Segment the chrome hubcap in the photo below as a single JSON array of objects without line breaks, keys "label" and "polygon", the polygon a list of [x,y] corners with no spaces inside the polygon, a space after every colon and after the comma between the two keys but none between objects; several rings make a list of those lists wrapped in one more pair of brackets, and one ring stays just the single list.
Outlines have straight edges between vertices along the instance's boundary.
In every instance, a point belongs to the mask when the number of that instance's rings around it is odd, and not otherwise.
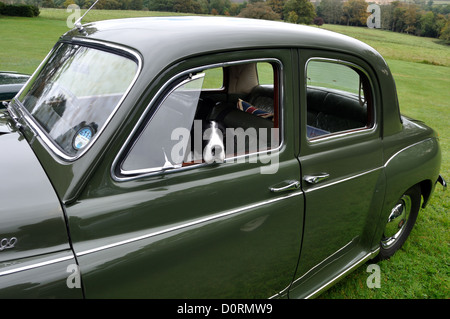
[{"label": "chrome hubcap", "polygon": [[411,197],[407,195],[403,195],[402,197],[396,205],[391,211],[384,232],[384,236],[381,242],[382,247],[386,249],[391,247],[395,244],[405,228],[411,211]]}]

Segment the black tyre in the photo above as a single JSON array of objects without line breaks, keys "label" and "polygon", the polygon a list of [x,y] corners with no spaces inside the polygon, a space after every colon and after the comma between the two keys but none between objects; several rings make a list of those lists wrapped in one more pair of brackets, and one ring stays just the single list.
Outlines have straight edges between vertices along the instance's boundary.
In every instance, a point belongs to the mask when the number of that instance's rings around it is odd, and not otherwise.
[{"label": "black tyre", "polygon": [[415,185],[404,193],[392,209],[389,215],[384,232],[383,236],[380,243],[380,251],[375,261],[389,259],[394,253],[400,249],[408,237],[415,224],[420,209],[421,199],[421,190],[419,185]]}]

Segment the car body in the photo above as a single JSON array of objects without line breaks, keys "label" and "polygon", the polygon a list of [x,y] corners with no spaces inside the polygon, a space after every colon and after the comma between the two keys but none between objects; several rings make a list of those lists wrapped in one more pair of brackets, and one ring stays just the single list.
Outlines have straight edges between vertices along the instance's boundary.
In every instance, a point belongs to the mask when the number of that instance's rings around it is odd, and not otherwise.
[{"label": "car body", "polygon": [[87,24],[64,34],[28,82],[0,115],[0,167],[7,167],[1,184],[0,229],[0,297],[129,298],[311,298],[369,259],[390,257],[402,244],[412,227],[420,205],[425,208],[437,182],[445,183],[439,174],[441,155],[437,134],[423,123],[400,115],[394,80],[386,62],[374,49],[354,39],[325,30],[286,23],[223,17],[169,17],[113,20]]},{"label": "car body", "polygon": [[30,75],[13,72],[0,72],[0,108],[4,108],[2,102],[8,102],[19,92],[22,87],[27,81],[29,79]]}]

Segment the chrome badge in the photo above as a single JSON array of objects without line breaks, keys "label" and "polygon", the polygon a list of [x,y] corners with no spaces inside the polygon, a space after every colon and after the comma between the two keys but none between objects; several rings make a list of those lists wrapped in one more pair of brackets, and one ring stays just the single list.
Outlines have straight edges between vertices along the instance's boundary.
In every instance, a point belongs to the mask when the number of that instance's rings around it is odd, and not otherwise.
[{"label": "chrome badge", "polygon": [[12,237],[10,238],[5,238],[1,239],[0,244],[0,252],[6,249],[10,249],[14,247],[17,242],[17,238],[16,237]]}]

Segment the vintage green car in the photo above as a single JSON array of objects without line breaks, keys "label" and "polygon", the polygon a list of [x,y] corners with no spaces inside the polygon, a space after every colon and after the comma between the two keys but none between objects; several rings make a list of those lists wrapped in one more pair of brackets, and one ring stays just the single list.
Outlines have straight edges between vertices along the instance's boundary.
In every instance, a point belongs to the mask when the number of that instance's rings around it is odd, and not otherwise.
[{"label": "vintage green car", "polygon": [[406,241],[420,208],[426,206],[437,182],[446,183],[439,174],[441,155],[437,134],[422,122],[400,116],[394,80],[385,60],[372,48],[352,38],[315,28],[279,22],[222,17],[170,17],[114,20],[86,24],[64,34],[27,83],[0,114],[0,165],[2,172],[0,218],[0,298],[72,297],[77,298],[311,298],[369,259],[387,259]]},{"label": "vintage green car", "polygon": [[20,90],[23,86],[28,80],[30,76],[25,74],[22,74],[14,72],[0,72],[0,108],[4,107],[2,102],[9,102]]}]

